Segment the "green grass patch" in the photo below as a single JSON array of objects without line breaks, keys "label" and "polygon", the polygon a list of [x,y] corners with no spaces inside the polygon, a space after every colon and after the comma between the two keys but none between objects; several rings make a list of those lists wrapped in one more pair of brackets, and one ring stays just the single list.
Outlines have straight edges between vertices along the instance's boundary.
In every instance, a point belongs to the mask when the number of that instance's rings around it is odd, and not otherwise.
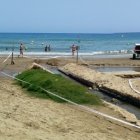
[{"label": "green grass patch", "polygon": [[77,103],[80,104],[89,104],[100,105],[101,103],[101,101],[99,97],[98,96],[91,93],[87,90],[87,88],[69,79],[65,78],[60,75],[55,75],[39,69],[33,69],[26,71],[16,76],[18,78],[27,82],[32,83],[31,85],[18,81],[18,84],[24,88],[26,88],[29,94],[36,97],[42,98],[46,98],[46,99],[50,98],[58,102],[64,102],[64,101],[52,95],[47,93],[43,90],[39,87],[41,87],[60,96]]}]

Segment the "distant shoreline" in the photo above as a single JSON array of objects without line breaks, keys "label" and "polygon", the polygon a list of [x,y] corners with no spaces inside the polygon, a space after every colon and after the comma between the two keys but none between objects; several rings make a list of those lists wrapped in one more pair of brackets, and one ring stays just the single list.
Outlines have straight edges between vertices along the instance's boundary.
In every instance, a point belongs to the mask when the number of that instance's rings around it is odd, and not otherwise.
[{"label": "distant shoreline", "polygon": [[[28,56],[33,57],[31,56],[36,57],[48,57],[52,56],[57,57],[76,57],[77,56],[75,52],[75,56],[72,56],[72,53],[70,52],[67,53],[63,52],[26,52],[25,51],[24,56]],[[86,53],[79,53],[79,57],[90,58],[131,58],[132,56],[132,54],[120,54],[122,53],[118,54],[102,54]],[[5,57],[12,53],[13,52],[7,51],[9,52],[4,51],[6,52],[0,52],[0,57]],[[14,52],[14,56],[18,56],[19,54],[19,52]]]}]

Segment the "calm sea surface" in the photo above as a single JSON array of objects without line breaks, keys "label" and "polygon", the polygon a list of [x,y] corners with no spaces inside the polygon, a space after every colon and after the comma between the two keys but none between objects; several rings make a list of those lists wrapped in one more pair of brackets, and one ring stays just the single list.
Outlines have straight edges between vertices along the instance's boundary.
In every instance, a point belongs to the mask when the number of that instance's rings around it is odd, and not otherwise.
[{"label": "calm sea surface", "polygon": [[73,44],[80,46],[80,53],[87,54],[85,53],[94,54],[98,54],[119,53],[132,53],[133,48],[135,43],[140,43],[140,33],[124,33],[104,34],[84,34],[64,33],[15,33],[0,33],[0,54],[5,53],[11,51],[13,48],[15,52],[18,52],[20,43],[24,44],[26,48],[26,52],[30,52],[35,53],[33,52],[39,53],[44,52],[45,46],[50,44],[51,48],[51,52],[62,53],[67,53],[71,52],[70,47]]}]

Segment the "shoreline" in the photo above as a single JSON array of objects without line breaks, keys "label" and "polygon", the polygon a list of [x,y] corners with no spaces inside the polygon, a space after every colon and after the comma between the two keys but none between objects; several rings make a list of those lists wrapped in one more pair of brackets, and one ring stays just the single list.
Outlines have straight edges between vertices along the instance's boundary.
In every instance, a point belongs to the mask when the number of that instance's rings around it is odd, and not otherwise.
[{"label": "shoreline", "polygon": [[[109,54],[105,53],[93,53],[95,52],[87,53],[89,52],[85,53],[80,52],[78,53],[79,57],[81,56],[85,58],[93,57],[94,58],[125,58],[129,57],[132,58],[132,53],[113,53],[115,54],[111,53],[113,54],[109,53],[111,54],[107,53]],[[74,56],[72,56],[71,50],[70,52],[24,52],[24,56],[28,56],[32,57],[33,56],[38,57],[42,56],[40,57],[55,56],[59,56],[64,57],[62,56],[66,57],[64,56],[72,57],[76,57],[77,55],[76,51]],[[0,52],[0,56],[6,56],[12,53],[12,52],[12,51],[8,51],[10,52],[4,51],[6,52]],[[13,53],[15,56],[18,56],[19,54],[18,50],[17,52],[14,52],[13,50]]]}]

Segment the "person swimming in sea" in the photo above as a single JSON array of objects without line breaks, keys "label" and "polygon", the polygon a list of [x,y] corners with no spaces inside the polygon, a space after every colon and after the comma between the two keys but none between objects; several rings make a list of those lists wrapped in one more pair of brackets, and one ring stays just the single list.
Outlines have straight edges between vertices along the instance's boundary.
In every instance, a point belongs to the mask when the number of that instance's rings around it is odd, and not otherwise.
[{"label": "person swimming in sea", "polygon": [[72,51],[72,55],[73,57],[76,50],[76,46],[73,44],[71,48]]}]

